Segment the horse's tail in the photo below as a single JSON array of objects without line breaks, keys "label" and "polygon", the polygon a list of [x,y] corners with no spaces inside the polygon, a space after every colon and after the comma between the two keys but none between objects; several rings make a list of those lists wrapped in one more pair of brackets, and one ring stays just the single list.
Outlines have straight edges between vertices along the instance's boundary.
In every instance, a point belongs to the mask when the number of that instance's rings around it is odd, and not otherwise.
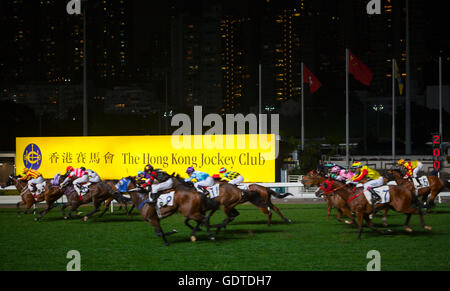
[{"label": "horse's tail", "polygon": [[288,196],[292,196],[294,195],[290,193],[286,193],[282,194],[276,192],[271,189],[268,189],[268,193],[273,196],[279,199],[282,199]]}]

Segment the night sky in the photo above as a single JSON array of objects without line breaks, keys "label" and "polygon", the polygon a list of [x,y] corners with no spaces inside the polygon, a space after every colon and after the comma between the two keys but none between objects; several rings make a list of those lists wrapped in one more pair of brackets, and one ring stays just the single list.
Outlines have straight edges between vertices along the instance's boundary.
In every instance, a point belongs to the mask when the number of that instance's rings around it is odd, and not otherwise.
[{"label": "night sky", "polygon": [[[355,0],[239,1],[95,1],[87,3],[87,62],[89,118],[89,135],[115,135],[170,134],[173,129],[166,127],[165,111],[192,113],[193,106],[202,105],[205,113],[256,113],[258,104],[258,63],[263,65],[263,107],[274,108],[273,112],[281,115],[280,133],[284,139],[300,138],[299,89],[301,85],[299,65],[302,60],[323,85],[314,95],[305,89],[305,133],[307,142],[326,141],[345,142],[345,47],[349,49],[373,71],[374,77],[370,86],[363,86],[350,75],[351,139],[360,145],[354,153],[390,154],[390,99],[391,94],[390,59],[395,58],[399,62],[401,74],[405,72],[405,1],[382,0],[382,14],[369,16],[365,12],[366,1]],[[2,38],[0,61],[0,116],[6,135],[0,143],[0,151],[14,151],[14,137],[19,136],[51,136],[82,135],[83,63],[83,17],[66,15],[65,8],[66,1],[5,1],[0,2],[0,15]],[[425,144],[438,126],[436,119],[420,116],[436,116],[437,111],[430,103],[429,91],[438,83],[438,56],[443,57],[443,84],[448,87],[450,80],[450,36],[446,30],[450,27],[447,10],[431,1],[410,1],[410,37],[412,124],[413,151],[417,153],[428,152]],[[398,149],[402,152],[404,135],[404,96],[398,96],[397,113]],[[444,105],[444,137],[450,135],[450,105]],[[386,109],[380,113],[371,110],[373,104],[385,104]],[[444,98],[450,98],[447,88]]]}]

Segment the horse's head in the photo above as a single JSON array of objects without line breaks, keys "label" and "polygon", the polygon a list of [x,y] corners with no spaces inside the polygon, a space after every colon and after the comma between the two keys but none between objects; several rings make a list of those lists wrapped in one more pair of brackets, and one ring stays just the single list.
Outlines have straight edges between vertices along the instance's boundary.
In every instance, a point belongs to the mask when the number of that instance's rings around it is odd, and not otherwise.
[{"label": "horse's head", "polygon": [[333,179],[327,179],[320,184],[319,188],[315,191],[315,195],[316,197],[320,197],[324,195],[329,195],[332,191],[335,188],[333,187],[335,182]]},{"label": "horse's head", "polygon": [[323,178],[323,173],[317,170],[312,170],[308,172],[308,174],[303,177],[301,181],[303,185],[308,187],[313,186],[319,186],[320,182]]}]

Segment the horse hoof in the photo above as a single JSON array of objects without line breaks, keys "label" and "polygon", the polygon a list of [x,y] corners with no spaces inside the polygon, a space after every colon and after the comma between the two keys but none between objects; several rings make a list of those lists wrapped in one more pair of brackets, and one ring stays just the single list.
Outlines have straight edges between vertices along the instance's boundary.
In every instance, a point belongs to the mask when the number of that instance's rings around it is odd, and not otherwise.
[{"label": "horse hoof", "polygon": [[424,226],[425,229],[431,231],[432,229],[432,227],[428,226]]},{"label": "horse hoof", "polygon": [[405,230],[410,233],[414,231],[409,227],[405,227]]},{"label": "horse hoof", "polygon": [[79,216],[84,212],[78,212],[77,215],[79,215]]},{"label": "horse hoof", "polygon": [[193,243],[194,242],[196,241],[196,237],[195,236],[191,236],[190,239]]},{"label": "horse hoof", "polygon": [[348,225],[352,224],[352,222],[347,220],[343,221],[347,224],[350,224]]},{"label": "horse hoof", "polygon": [[66,216],[64,216],[64,219],[67,220],[69,218]]},{"label": "horse hoof", "polygon": [[34,222],[35,220],[36,222],[40,220],[38,218],[34,218]]},{"label": "horse hoof", "polygon": [[215,241],[215,237],[210,237],[211,242],[212,241]]},{"label": "horse hoof", "polygon": [[88,219],[88,217],[86,215],[83,219],[84,222],[85,220],[85,223]]},{"label": "horse hoof", "polygon": [[173,233],[177,233],[177,230],[175,229],[172,230]]}]

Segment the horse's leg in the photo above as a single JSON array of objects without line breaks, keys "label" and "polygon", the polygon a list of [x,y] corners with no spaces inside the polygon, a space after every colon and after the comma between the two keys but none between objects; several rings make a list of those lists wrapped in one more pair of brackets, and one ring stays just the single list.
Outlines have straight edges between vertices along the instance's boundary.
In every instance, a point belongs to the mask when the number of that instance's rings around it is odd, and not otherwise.
[{"label": "horse's leg", "polygon": [[389,208],[385,208],[384,211],[382,218],[382,224],[384,227],[388,227],[387,220],[387,215]]},{"label": "horse's leg", "polygon": [[358,234],[358,240],[362,239],[361,238],[361,236],[363,229],[362,222],[363,224],[363,213],[361,212],[357,212],[356,214],[357,218]]},{"label": "horse's leg", "polygon": [[164,243],[167,247],[169,244],[162,229],[160,225],[159,219],[156,217],[152,218],[147,218],[147,221],[151,224],[153,225],[156,235],[162,238],[164,242]]},{"label": "horse's leg", "polygon": [[112,199],[113,198],[110,198],[105,201],[104,209],[99,216],[100,217],[101,217],[105,214],[109,207],[111,203]]},{"label": "horse's leg", "polygon": [[229,222],[231,222],[234,218],[234,217],[238,215],[233,216],[232,213],[233,207],[223,205],[223,209],[227,217],[225,218],[221,224],[215,225],[212,227],[217,227],[216,231],[216,235],[219,232],[222,227],[225,228]]},{"label": "horse's leg", "polygon": [[20,206],[24,204],[23,201],[21,201],[17,203],[16,206],[17,210],[17,214],[20,219],[21,216],[21,211]]},{"label": "horse's leg", "polygon": [[34,219],[36,221],[38,221],[53,208],[57,206],[55,205],[54,201],[47,201],[47,208],[39,212],[39,216]]},{"label": "horse's leg", "polygon": [[283,216],[280,210],[274,205],[273,205],[271,201],[269,201],[269,207],[274,211],[281,217],[283,221],[287,223],[291,223],[291,220]]},{"label": "horse's leg", "polygon": [[96,200],[94,200],[94,209],[90,212],[85,215],[83,219],[85,222],[94,214],[99,211],[100,211],[101,202]]},{"label": "horse's leg", "polygon": [[422,211],[420,206],[418,207],[417,208],[417,212],[419,216],[422,227],[426,229],[427,230],[432,230],[432,228],[431,227],[426,225],[424,220]]},{"label": "horse's leg", "polygon": [[76,211],[79,207],[81,204],[78,202],[73,202],[75,203],[71,204],[71,207],[68,213],[68,216],[73,219],[80,219],[81,217],[81,216],[77,214],[78,215],[73,215],[72,212]]},{"label": "horse's leg", "polygon": [[343,213],[344,214],[350,219],[352,220],[350,221],[346,220],[342,221],[347,224],[353,224],[354,222],[354,218],[350,210],[347,206],[348,205],[345,205],[341,208],[340,209]]},{"label": "horse's leg", "polygon": [[407,213],[409,214],[406,214],[406,220],[404,224],[404,227],[407,232],[411,232],[413,231],[409,226],[409,222],[412,214],[411,213]]},{"label": "horse's leg", "polygon": [[64,219],[67,219],[65,212],[65,208],[70,204],[68,204],[69,202],[65,203],[61,206],[61,212]]}]

